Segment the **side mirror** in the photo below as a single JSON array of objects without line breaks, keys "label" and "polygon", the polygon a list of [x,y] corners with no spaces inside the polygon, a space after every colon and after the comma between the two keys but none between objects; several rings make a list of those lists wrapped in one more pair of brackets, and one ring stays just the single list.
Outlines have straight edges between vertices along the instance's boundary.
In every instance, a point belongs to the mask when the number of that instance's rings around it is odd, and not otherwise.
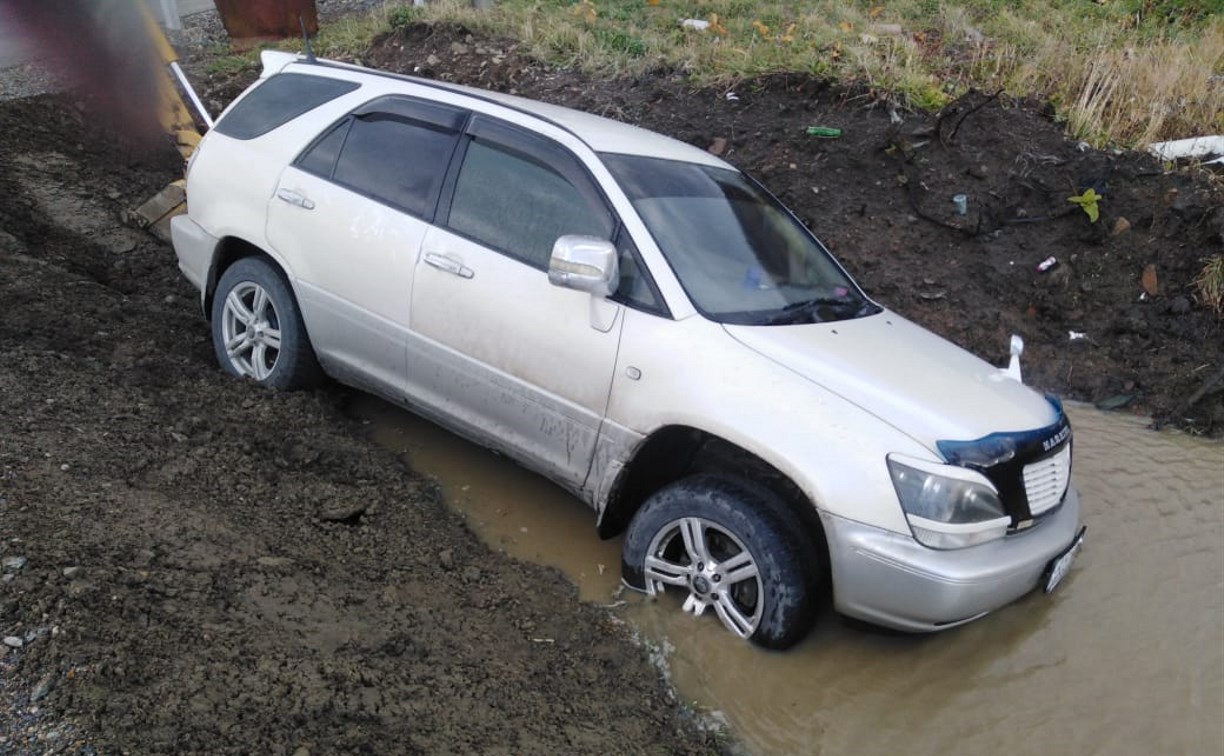
[{"label": "side mirror", "polygon": [[548,275],[550,283],[557,286],[587,292],[604,298],[615,291],[619,282],[619,258],[616,248],[611,242],[593,237],[577,235],[565,235],[556,240],[550,258]]}]

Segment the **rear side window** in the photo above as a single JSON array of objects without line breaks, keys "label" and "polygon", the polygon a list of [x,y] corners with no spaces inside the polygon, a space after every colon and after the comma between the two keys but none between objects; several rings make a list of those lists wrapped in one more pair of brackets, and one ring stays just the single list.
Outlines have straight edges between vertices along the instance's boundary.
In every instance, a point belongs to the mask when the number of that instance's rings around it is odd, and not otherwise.
[{"label": "rear side window", "polygon": [[405,121],[395,117],[375,114],[353,118],[332,177],[334,181],[369,196],[426,219],[432,218],[448,164],[459,135],[427,124]]},{"label": "rear side window", "polygon": [[273,76],[253,90],[216,124],[214,130],[224,135],[243,140],[256,138],[323,104],[359,88],[357,83],[304,74],[287,73]]},{"label": "rear side window", "polygon": [[563,234],[580,234],[609,240],[615,221],[576,159],[557,146],[531,135],[500,129],[487,128],[477,134],[467,149],[451,203],[448,224],[453,230],[541,269],[546,269],[554,243]]},{"label": "rear side window", "polygon": [[299,159],[297,165],[302,169],[328,179],[332,177],[335,162],[350,126],[350,120],[346,118],[314,143]]}]

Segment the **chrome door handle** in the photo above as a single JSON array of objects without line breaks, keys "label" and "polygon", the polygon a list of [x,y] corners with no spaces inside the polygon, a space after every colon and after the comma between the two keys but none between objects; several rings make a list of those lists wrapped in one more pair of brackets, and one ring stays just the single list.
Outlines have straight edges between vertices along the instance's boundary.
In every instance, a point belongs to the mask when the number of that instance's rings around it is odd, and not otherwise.
[{"label": "chrome door handle", "polygon": [[436,253],[425,253],[424,258],[425,262],[431,266],[465,279],[470,279],[474,277],[474,271],[463,265],[460,261],[448,256]]},{"label": "chrome door handle", "polygon": [[277,190],[276,195],[279,199],[289,204],[311,210],[315,208],[315,203],[306,197],[296,192],[283,188]]}]

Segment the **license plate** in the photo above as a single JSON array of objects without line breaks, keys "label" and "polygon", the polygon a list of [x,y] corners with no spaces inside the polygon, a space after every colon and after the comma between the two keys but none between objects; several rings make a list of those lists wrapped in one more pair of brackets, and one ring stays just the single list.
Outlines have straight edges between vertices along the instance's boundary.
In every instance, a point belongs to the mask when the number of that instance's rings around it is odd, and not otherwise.
[{"label": "license plate", "polygon": [[1083,543],[1086,527],[1081,527],[1071,544],[1058,556],[1053,559],[1047,567],[1043,576],[1043,591],[1047,594],[1053,591],[1068,573],[1075,557],[1081,548]]}]

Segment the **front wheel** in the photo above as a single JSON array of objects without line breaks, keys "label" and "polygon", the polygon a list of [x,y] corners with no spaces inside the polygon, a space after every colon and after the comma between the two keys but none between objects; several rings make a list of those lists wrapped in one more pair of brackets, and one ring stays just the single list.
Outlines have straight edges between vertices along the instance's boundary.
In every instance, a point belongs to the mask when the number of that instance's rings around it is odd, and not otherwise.
[{"label": "front wheel", "polygon": [[221,366],[232,375],[249,377],[264,386],[286,390],[308,387],[318,380],[319,369],[292,291],[278,269],[266,259],[249,257],[237,261],[224,272],[218,283],[212,307],[212,334],[215,354]]},{"label": "front wheel", "polygon": [[653,596],[675,590],[685,597],[681,609],[699,617],[711,609],[727,630],[762,646],[779,649],[794,645],[809,631],[814,615],[813,576],[807,575],[805,565],[815,563],[801,552],[811,546],[795,531],[782,502],[765,489],[741,481],[700,474],[674,483],[653,494],[636,514],[627,531],[622,551],[622,571],[626,583]]}]

